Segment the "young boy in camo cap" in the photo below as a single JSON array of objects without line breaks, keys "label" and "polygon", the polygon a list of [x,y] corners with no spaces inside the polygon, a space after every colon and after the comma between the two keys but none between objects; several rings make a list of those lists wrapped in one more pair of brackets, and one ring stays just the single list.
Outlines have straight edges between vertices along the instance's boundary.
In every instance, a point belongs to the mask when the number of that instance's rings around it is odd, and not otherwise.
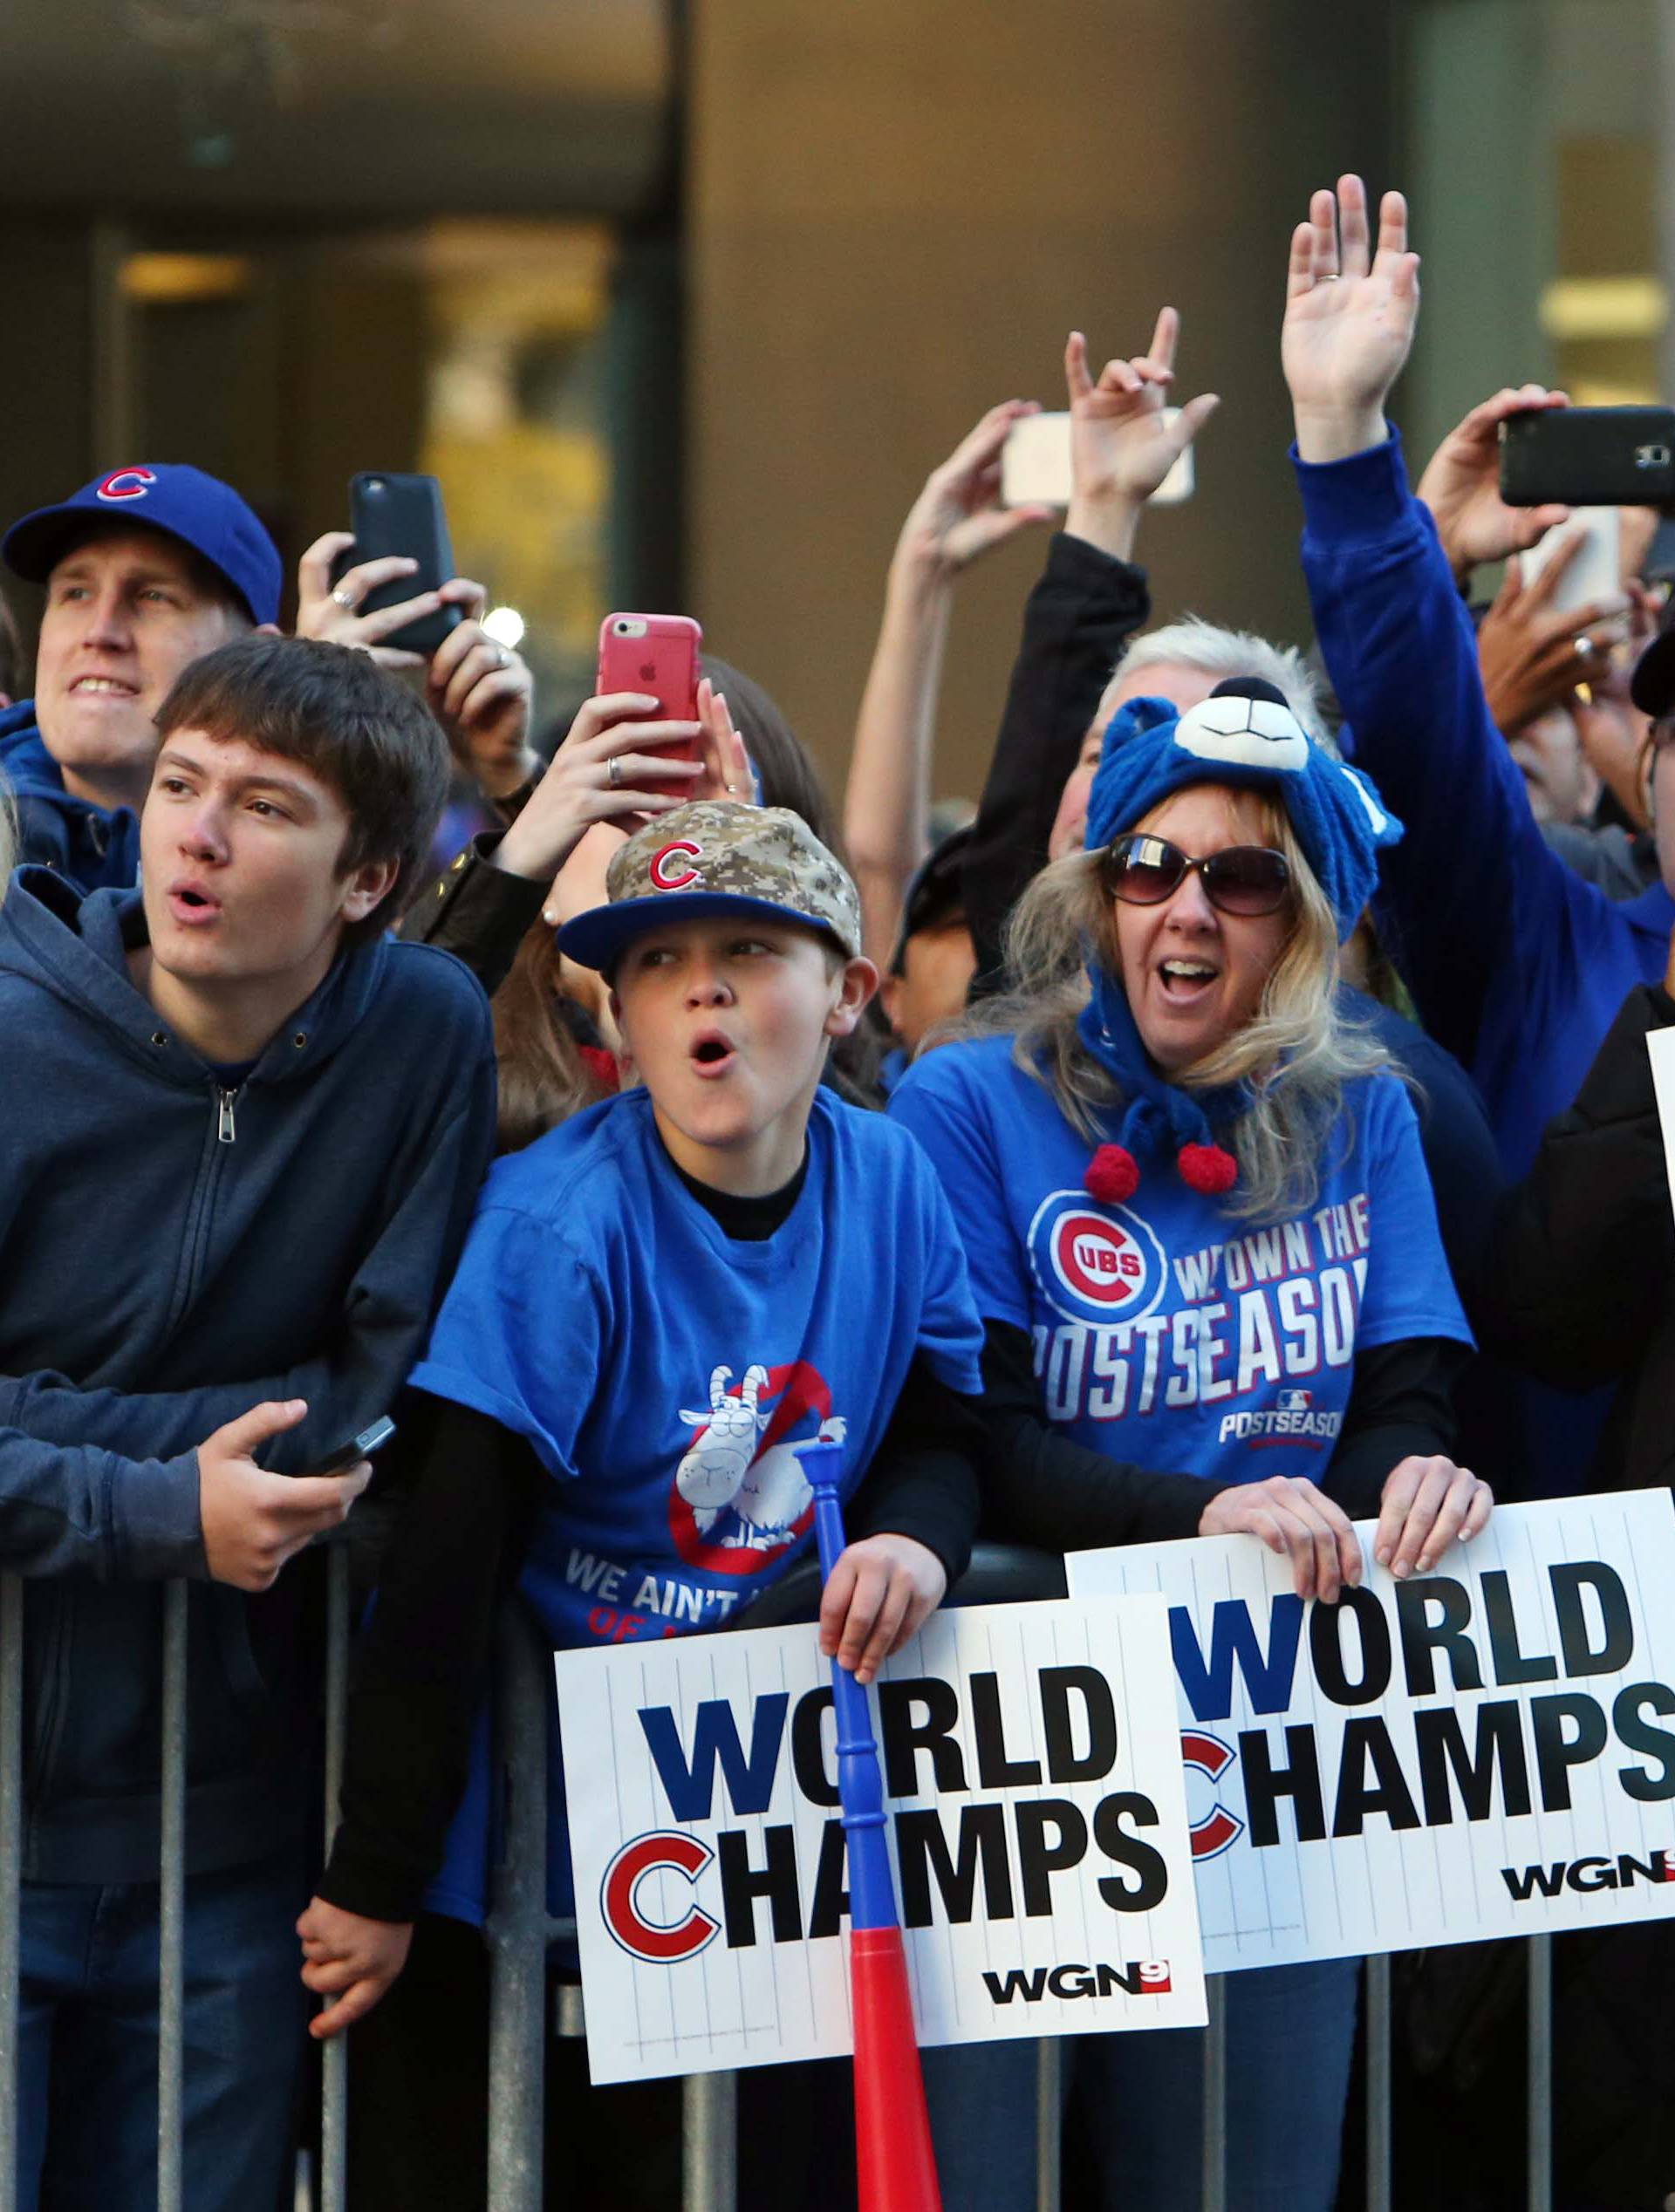
[{"label": "young boy in camo cap", "polygon": [[[811,1545],[812,1500],[801,1458],[817,1439],[843,1443],[851,1541],[826,1590],[820,1642],[865,1680],[921,1624],[965,1566],[976,1516],[980,1329],[953,1220],[927,1158],[900,1129],[838,1101],[819,1081],[831,1042],[851,1031],[879,979],[860,952],[860,908],[851,878],[797,815],[726,802],[698,802],[640,829],[611,863],[608,903],[565,925],[561,950],[607,977],[633,1084],[496,1165],[414,1386],[441,1402],[434,1451],[391,1560],[359,1669],[339,1830],[329,1869],[303,1926],[308,1985],[336,1999],[314,2026],[330,2035],[369,2010],[400,1969],[419,1907],[475,1917],[482,1819],[460,1817],[438,1881],[446,1826],[463,1784],[497,1575],[509,1565],[557,1649],[689,1634],[727,1625]],[[437,1680],[438,1633],[460,1662]],[[553,1870],[569,1881],[561,1828]]]}]

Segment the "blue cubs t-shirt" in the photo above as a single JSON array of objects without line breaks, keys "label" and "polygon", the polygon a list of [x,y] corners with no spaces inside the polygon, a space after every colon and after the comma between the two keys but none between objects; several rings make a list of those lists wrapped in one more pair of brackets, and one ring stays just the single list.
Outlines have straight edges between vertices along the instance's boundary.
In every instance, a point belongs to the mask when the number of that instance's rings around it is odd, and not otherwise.
[{"label": "blue cubs t-shirt", "polygon": [[731,1240],[676,1176],[656,1130],[649,1094],[637,1088],[585,1112],[493,1169],[414,1385],[482,1412],[527,1439],[555,1481],[522,1583],[557,1648],[660,1637],[721,1628],[792,1561],[811,1535],[812,1497],[802,1457],[816,1440],[842,1444],[844,1494],[858,1484],[878,1449],[916,1350],[952,1389],[979,1393],[981,1337],[959,1235],[931,1164],[906,1133],[820,1090],[812,1103],[805,1185],[784,1223],[762,1242]]},{"label": "blue cubs t-shirt", "polygon": [[1343,1113],[1325,1146],[1319,1195],[1307,1210],[1270,1224],[1249,1224],[1183,1183],[1171,1160],[1143,1161],[1140,1186],[1125,1205],[1096,1202],[1083,1185],[1094,1147],[1068,1123],[1046,1088],[1014,1063],[1009,1037],[944,1046],[913,1064],[891,1098],[888,1115],[913,1132],[936,1163],[964,1240],[974,1293],[981,1315],[1030,1332],[1044,1417],[1108,1457],[1229,1483],[1285,1473],[1320,1480],[1344,1422],[1356,1351],[1425,1335],[1472,1341],[1442,1251],[1414,1110],[1399,1080],[1384,1072],[1349,1084]]}]

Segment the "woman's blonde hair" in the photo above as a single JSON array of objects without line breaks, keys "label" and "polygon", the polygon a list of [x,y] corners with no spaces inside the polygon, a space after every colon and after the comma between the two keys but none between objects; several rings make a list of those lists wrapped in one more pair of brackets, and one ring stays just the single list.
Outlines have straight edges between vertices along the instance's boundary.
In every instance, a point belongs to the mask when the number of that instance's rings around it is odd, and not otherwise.
[{"label": "woman's blonde hair", "polygon": [[[1279,801],[1257,793],[1263,841],[1286,856],[1294,884],[1294,919],[1252,1021],[1176,1079],[1188,1091],[1245,1083],[1252,1102],[1227,1133],[1241,1171],[1227,1211],[1241,1219],[1271,1219],[1308,1209],[1319,1193],[1325,1148],[1342,1110],[1343,1086],[1390,1063],[1387,1052],[1370,1034],[1343,1019],[1337,1003],[1337,933],[1335,918]],[[1007,932],[1007,987],[937,1038],[1011,1033],[1015,1063],[1045,1085],[1069,1121],[1091,1144],[1097,1143],[1125,1096],[1118,1082],[1082,1042],[1077,1023],[1090,998],[1089,964],[1121,977],[1113,898],[1101,882],[1101,854],[1083,851],[1053,863],[1035,879],[1013,913]]]}]

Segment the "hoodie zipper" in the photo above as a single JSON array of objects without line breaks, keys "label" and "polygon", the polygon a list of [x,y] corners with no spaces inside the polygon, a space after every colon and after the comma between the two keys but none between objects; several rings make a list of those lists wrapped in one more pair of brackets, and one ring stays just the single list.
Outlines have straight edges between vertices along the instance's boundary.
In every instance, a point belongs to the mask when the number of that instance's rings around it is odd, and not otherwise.
[{"label": "hoodie zipper", "polygon": [[239,1089],[236,1088],[231,1089],[217,1089],[218,1113],[217,1136],[219,1143],[231,1144],[236,1141],[235,1104],[239,1096]]}]

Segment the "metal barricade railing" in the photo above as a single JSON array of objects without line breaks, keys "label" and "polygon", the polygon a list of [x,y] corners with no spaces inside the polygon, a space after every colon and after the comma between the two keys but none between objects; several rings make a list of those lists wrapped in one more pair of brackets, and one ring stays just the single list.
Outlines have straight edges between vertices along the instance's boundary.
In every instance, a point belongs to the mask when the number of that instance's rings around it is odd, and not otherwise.
[{"label": "metal barricade railing", "polygon": [[[515,1605],[502,1618],[497,1650],[496,1758],[505,1794],[504,1839],[485,1929],[491,1965],[488,2212],[541,2212],[545,2054],[549,2034],[582,2033],[582,1992],[562,1985],[550,2031],[547,1997],[548,1950],[574,1928],[547,1913],[547,1747],[550,1658],[529,1618]],[[181,2092],[188,1648],[188,1584],[165,1585],[162,1615],[159,2010],[158,2205],[161,2212],[190,2212],[182,2201]],[[21,1872],[24,1833],[24,1585],[11,1574],[0,1576],[0,2212],[16,2212],[21,2127],[18,2099]],[[735,2212],[737,2075],[725,2072],[687,2077],[682,2085],[683,2212]],[[1553,2212],[1552,1938],[1526,1939],[1528,2212]],[[1388,2212],[1392,2202],[1391,1973],[1389,1957],[1370,1958],[1364,1972],[1367,2212]],[[346,1544],[332,1544],[327,1557],[325,1804],[327,1843],[335,1826],[342,1768],[351,1621],[351,1560]],[[1204,2051],[1203,2212],[1224,2212],[1227,2197],[1226,2044],[1222,1982],[1212,1976]],[[1047,1555],[981,1546],[950,1602],[983,1603],[1063,1595],[1063,1562]],[[314,2212],[348,2212],[346,2044],[338,2038],[324,2052],[319,2169],[309,2197]],[[1037,2212],[1056,2212],[1060,2199],[1059,2134],[1064,2046],[1049,2039],[1039,2045]],[[819,1587],[812,1568],[797,1568],[757,1602],[741,1626],[768,1626],[815,1616]]]},{"label": "metal barricade railing", "polygon": [[0,2212],[17,2212],[20,2140],[18,2065],[23,1823],[23,1583],[16,1574],[0,1576]]}]

